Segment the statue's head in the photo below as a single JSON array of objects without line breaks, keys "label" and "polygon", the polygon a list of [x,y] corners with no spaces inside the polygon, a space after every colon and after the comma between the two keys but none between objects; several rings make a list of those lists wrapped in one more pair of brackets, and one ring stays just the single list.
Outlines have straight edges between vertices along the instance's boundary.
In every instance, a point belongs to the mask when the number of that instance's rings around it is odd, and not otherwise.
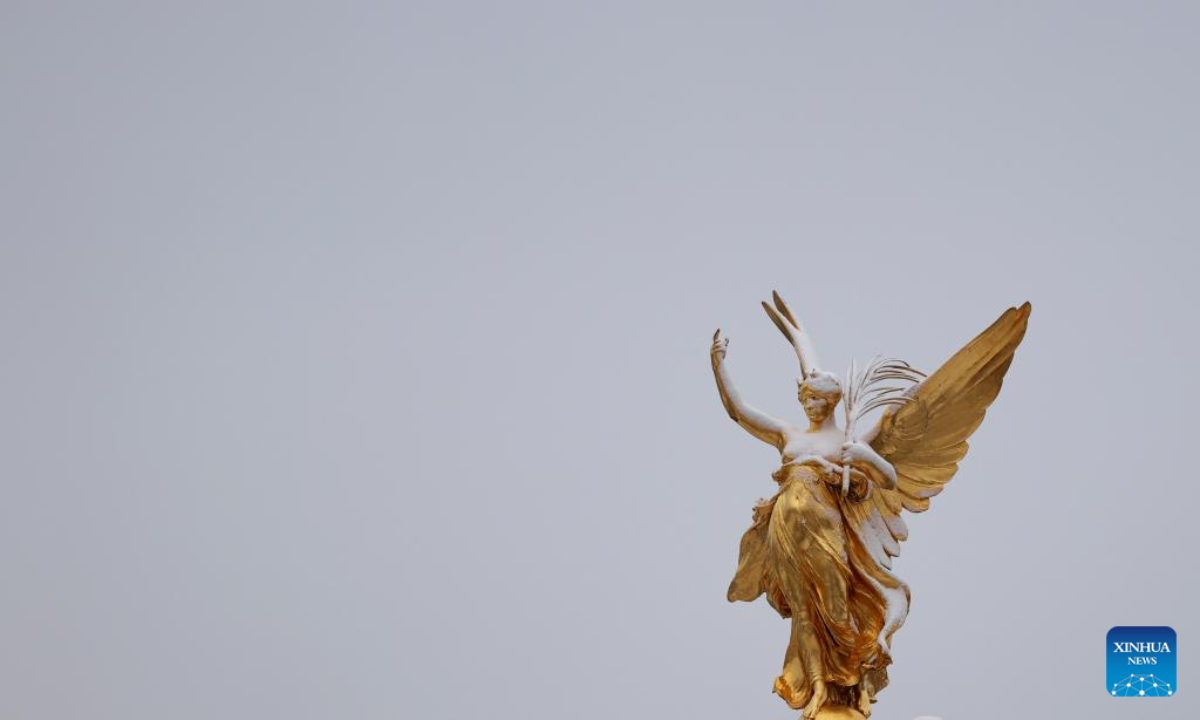
[{"label": "statue's head", "polygon": [[830,373],[814,369],[806,378],[798,382],[798,397],[806,415],[812,423],[821,424],[835,409],[842,396],[842,387],[836,376]]}]

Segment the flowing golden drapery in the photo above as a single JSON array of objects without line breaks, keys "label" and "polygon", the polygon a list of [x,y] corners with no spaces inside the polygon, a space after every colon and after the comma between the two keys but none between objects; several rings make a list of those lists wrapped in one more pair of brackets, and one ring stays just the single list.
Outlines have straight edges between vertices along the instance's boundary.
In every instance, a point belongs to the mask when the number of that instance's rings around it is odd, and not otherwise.
[{"label": "flowing golden drapery", "polygon": [[754,508],[754,523],[742,538],[738,568],[728,593],[729,600],[753,601],[765,593],[771,605],[784,617],[792,620],[792,631],[781,674],[775,682],[775,691],[795,709],[803,708],[811,698],[813,679],[825,680],[830,699],[848,705],[856,704],[859,693],[866,692],[871,699],[886,685],[891,635],[904,622],[910,597],[908,587],[870,554],[855,507],[859,500],[839,498],[838,489],[822,480],[822,475],[810,465],[793,464],[782,467],[774,476],[781,488],[772,499]]}]

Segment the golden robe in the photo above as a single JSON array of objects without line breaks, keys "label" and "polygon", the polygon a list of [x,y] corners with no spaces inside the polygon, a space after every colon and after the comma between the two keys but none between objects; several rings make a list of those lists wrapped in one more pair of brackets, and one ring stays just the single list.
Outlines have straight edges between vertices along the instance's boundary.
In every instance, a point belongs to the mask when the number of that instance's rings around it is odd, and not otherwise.
[{"label": "golden robe", "polygon": [[775,682],[775,690],[792,708],[801,709],[811,700],[813,678],[824,679],[830,701],[853,706],[863,691],[872,699],[886,684],[891,636],[906,617],[910,596],[908,587],[869,552],[864,532],[872,532],[858,507],[868,489],[842,500],[840,496],[840,475],[826,483],[821,472],[806,464],[787,464],[772,476],[781,485],[774,498],[754,508],[754,523],[742,538],[738,569],[728,591],[729,601],[753,601],[765,592],[769,603],[785,618],[792,618],[792,631],[781,674]]}]

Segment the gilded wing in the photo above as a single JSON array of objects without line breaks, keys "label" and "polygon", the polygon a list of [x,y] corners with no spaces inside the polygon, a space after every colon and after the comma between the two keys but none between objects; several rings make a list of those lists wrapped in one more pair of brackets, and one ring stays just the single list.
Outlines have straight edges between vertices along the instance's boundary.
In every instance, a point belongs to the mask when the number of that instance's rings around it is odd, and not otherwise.
[{"label": "gilded wing", "polygon": [[848,512],[848,520],[864,530],[864,541],[877,560],[890,567],[890,558],[899,555],[899,542],[907,538],[907,529],[900,515],[901,508],[917,513],[928,509],[931,497],[938,494],[955,473],[968,448],[967,440],[982,422],[986,411],[999,392],[1004,376],[1025,333],[1031,306],[1026,303],[1019,308],[1009,308],[988,328],[959,351],[939,369],[907,392],[909,401],[884,413],[869,442],[873,449],[892,464],[897,474],[895,490],[876,488],[871,497]]}]

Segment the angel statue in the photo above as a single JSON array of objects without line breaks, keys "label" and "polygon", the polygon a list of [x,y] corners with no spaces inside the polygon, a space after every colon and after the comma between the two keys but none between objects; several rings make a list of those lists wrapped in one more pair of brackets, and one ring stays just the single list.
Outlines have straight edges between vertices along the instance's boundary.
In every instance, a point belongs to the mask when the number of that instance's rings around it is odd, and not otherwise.
[{"label": "angel statue", "polygon": [[[892,636],[905,620],[910,600],[909,587],[890,570],[908,533],[901,511],[922,512],[953,476],[968,449],[967,442],[997,394],[1026,328],[1031,305],[1011,308],[928,377],[900,360],[877,359],[860,369],[852,364],[845,381],[822,369],[812,342],[776,292],[773,306],[763,302],[768,315],[792,345],[799,360],[798,397],[809,424],[803,429],[746,405],[734,385],[726,360],[728,342],[717,329],[709,352],[721,400],[730,417],[751,434],[779,450],[782,465],[773,475],[779,492],[753,509],[753,524],[741,540],[738,567],[728,592],[729,601],[753,601],[765,593],[771,606],[791,622],[790,640],[773,690],[806,719],[868,717],[877,693],[886,686]],[[881,418],[870,431],[855,437],[854,424],[870,411],[882,408]],[[839,428],[834,413],[842,401],[845,429]]]}]

